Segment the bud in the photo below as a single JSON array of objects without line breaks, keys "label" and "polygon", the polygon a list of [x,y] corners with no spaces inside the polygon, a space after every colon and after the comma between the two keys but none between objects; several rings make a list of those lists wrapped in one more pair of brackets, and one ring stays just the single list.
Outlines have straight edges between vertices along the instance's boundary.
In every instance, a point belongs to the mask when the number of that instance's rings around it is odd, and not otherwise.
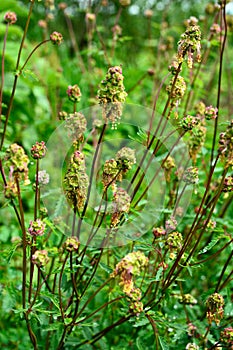
[{"label": "bud", "polygon": [[213,320],[216,324],[218,326],[220,322],[223,317],[224,313],[224,308],[223,310],[224,304],[224,300],[223,298],[220,294],[216,293],[215,293],[208,297],[208,298],[206,302],[207,312],[207,314],[206,314],[209,324],[211,324]]},{"label": "bud", "polygon": [[155,238],[158,238],[166,235],[166,232],[164,228],[162,227],[156,227],[152,229],[153,234]]},{"label": "bud", "polygon": [[52,44],[57,45],[59,46],[62,42],[63,41],[63,37],[61,33],[54,31],[50,36],[50,42],[51,40]]},{"label": "bud", "polygon": [[37,250],[32,256],[32,263],[37,265],[39,267],[45,266],[49,261],[48,252],[45,250]]},{"label": "bud", "polygon": [[16,23],[17,19],[17,17],[15,13],[10,11],[8,11],[4,16],[4,22],[10,25]]},{"label": "bud", "polygon": [[[49,178],[50,180],[49,174],[45,171],[47,170],[42,170],[38,172],[38,181],[39,185],[47,185],[49,182]],[[35,177],[36,179],[36,176]]]},{"label": "bud", "polygon": [[42,142],[36,142],[36,144],[32,146],[31,150],[31,154],[32,158],[37,159],[43,159],[41,158],[45,157],[47,150],[46,146],[44,141],[40,141]]},{"label": "bud", "polygon": [[5,160],[5,164],[7,168],[9,168],[10,172],[9,176],[10,178],[10,182],[14,181],[13,176],[13,175],[17,174],[17,176],[18,176],[20,180],[23,174],[24,182],[25,186],[26,185],[30,184],[30,181],[28,177],[28,169],[29,159],[24,150],[22,147],[15,143],[14,142],[6,151]]},{"label": "bud", "polygon": [[119,0],[119,3],[122,5],[120,6],[126,7],[124,6],[129,6],[131,4],[131,0]]},{"label": "bud", "polygon": [[189,115],[188,115],[184,117],[183,118],[180,122],[180,126],[186,131],[191,130],[198,124],[199,124],[200,120],[196,117]]},{"label": "bud", "polygon": [[211,104],[209,107],[208,105],[205,109],[205,113],[204,113],[206,120],[216,119],[218,114],[218,108],[214,108]]},{"label": "bud", "polygon": [[68,116],[65,120],[65,130],[66,128],[68,132],[68,136],[74,141],[79,140],[77,141],[82,141],[84,132],[86,131],[87,121],[85,117],[82,113],[75,112],[74,114],[69,114],[69,118]]},{"label": "bud", "polygon": [[191,167],[187,168],[184,172],[182,180],[188,184],[186,185],[191,184],[197,184],[199,180],[198,175],[198,168],[194,167]]},{"label": "bud", "polygon": [[233,328],[231,327],[227,327],[229,328],[225,328],[221,333],[221,335],[220,339],[222,343],[228,347],[230,348],[228,349],[233,349]]},{"label": "bud", "polygon": [[77,84],[76,84],[72,86],[70,85],[68,86],[67,93],[69,100],[75,103],[80,101],[81,95],[82,95],[80,89]]},{"label": "bud", "polygon": [[37,221],[30,221],[30,225],[29,226],[28,231],[31,236],[42,236],[45,232],[46,224],[40,219],[35,220]]},{"label": "bud", "polygon": [[128,213],[130,208],[131,199],[127,192],[123,189],[122,188],[118,188],[114,194],[113,205],[113,213],[111,219],[111,225],[114,227],[116,227],[120,220],[121,215],[124,213]]},{"label": "bud", "polygon": [[124,171],[130,170],[132,167],[136,162],[135,151],[132,149],[128,147],[124,147],[116,153],[116,161],[119,169],[121,169]]},{"label": "bud", "polygon": [[77,237],[70,237],[68,238],[67,238],[63,246],[65,250],[70,251],[68,252],[77,251],[80,245],[80,243]]},{"label": "bud", "polygon": [[148,18],[151,18],[153,15],[153,11],[150,9],[148,9],[144,11],[144,16]]},{"label": "bud", "polygon": [[233,190],[233,176],[229,176],[225,178],[224,181],[222,191],[227,193],[228,192],[232,192]]},{"label": "bud", "polygon": [[227,165],[233,165],[233,119],[227,127],[226,131],[220,134],[219,145],[218,151],[223,161],[224,160],[225,160]]}]

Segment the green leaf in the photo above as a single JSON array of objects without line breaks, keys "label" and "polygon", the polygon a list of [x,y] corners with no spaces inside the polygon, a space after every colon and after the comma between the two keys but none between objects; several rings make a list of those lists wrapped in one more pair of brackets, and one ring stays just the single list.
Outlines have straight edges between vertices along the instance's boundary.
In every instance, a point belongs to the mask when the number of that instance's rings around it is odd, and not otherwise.
[{"label": "green leaf", "polygon": [[161,346],[161,349],[164,350],[169,350],[169,347],[167,343],[159,336],[158,335],[159,342]]}]

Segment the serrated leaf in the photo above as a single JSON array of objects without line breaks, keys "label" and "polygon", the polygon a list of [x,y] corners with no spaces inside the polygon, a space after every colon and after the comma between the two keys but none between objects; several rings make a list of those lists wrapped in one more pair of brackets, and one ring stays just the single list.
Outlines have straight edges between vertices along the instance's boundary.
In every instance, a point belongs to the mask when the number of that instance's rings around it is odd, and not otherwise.
[{"label": "serrated leaf", "polygon": [[169,347],[167,343],[159,336],[158,335],[159,342],[161,346],[161,349],[164,350],[169,350]]}]

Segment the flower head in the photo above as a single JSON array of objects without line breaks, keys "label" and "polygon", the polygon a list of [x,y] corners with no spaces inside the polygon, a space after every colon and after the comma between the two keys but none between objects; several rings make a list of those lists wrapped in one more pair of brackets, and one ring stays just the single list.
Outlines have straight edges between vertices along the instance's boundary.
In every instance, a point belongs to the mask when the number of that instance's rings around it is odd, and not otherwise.
[{"label": "flower head", "polygon": [[227,127],[226,131],[220,134],[219,145],[218,151],[223,161],[224,159],[228,165],[233,165],[233,119]]},{"label": "flower head", "polygon": [[211,104],[209,107],[208,105],[205,109],[205,113],[204,113],[206,120],[216,119],[218,114],[218,108],[214,108]]},{"label": "flower head", "polygon": [[196,167],[191,167],[187,168],[184,172],[182,180],[188,184],[197,184],[199,180],[198,175],[198,168]]},{"label": "flower head", "polygon": [[105,78],[101,83],[97,95],[99,102],[103,107],[103,117],[106,123],[111,122],[113,127],[115,129],[118,123],[121,117],[122,111],[122,103],[124,103],[127,95],[123,82],[124,78],[122,72],[122,68],[119,66],[114,66],[109,68]]},{"label": "flower head", "polygon": [[68,86],[67,93],[69,100],[75,103],[80,101],[81,95],[82,97],[81,91],[78,85],[76,84],[72,86],[70,85]]},{"label": "flower head", "polygon": [[63,38],[62,34],[56,31],[54,31],[50,36],[50,40],[52,43],[52,44],[56,45],[60,45],[62,43],[63,39]]},{"label": "flower head", "polygon": [[28,231],[31,236],[41,236],[45,233],[46,225],[41,219],[38,219],[34,221],[30,221],[30,225],[29,226]]},{"label": "flower head", "polygon": [[79,209],[83,208],[84,203],[87,195],[87,191],[89,183],[88,177],[86,173],[85,158],[82,152],[76,150],[71,157],[68,170],[67,171],[63,183],[64,181],[65,194],[68,200],[74,207],[78,207]]},{"label": "flower head", "polygon": [[227,327],[229,328],[225,328],[221,333],[221,341],[224,345],[229,346],[229,349],[233,349],[233,327]]},{"label": "flower head", "polygon": [[49,261],[48,252],[45,250],[37,250],[32,256],[32,260],[33,264],[35,264],[40,267],[43,266],[45,266]]},{"label": "flower head", "polygon": [[87,121],[85,117],[82,113],[75,112],[74,114],[69,114],[69,118],[68,116],[65,120],[65,130],[66,128],[68,132],[68,136],[74,141],[82,141],[84,132],[86,131]]},{"label": "flower head", "polygon": [[44,141],[40,141],[42,142],[36,142],[35,145],[32,146],[31,150],[31,154],[34,159],[43,159],[41,158],[45,157],[47,150],[46,146]]},{"label": "flower head", "polygon": [[71,237],[67,238],[64,244],[64,249],[70,252],[75,251],[77,251],[80,245],[80,243],[77,237]]},{"label": "flower head", "polygon": [[47,170],[42,170],[38,172],[38,183],[41,185],[45,185],[49,183],[50,176],[49,175],[46,171]]},{"label": "flower head", "polygon": [[17,19],[16,13],[14,12],[8,11],[4,16],[4,22],[10,24],[10,25],[16,23]]},{"label": "flower head", "polygon": [[132,149],[128,147],[124,147],[118,151],[116,155],[116,161],[119,168],[125,171],[130,170],[132,167],[136,162],[135,151]]},{"label": "flower head", "polygon": [[30,184],[30,181],[28,177],[28,173],[29,169],[28,170],[29,159],[24,150],[21,146],[15,143],[11,145],[10,145],[8,149],[7,148],[5,158],[6,163],[5,163],[7,168],[8,167],[10,172],[9,177],[10,177],[10,181],[14,181],[13,179],[13,175],[17,174],[18,178],[22,178],[23,175],[24,180],[24,184],[26,185]]},{"label": "flower head", "polygon": [[223,317],[224,311],[223,306],[224,308],[224,300],[222,296],[218,293],[213,293],[215,294],[210,295],[206,301],[207,313],[206,315],[209,323],[211,324],[213,320],[214,322],[215,320],[216,325],[219,325],[220,322]]}]

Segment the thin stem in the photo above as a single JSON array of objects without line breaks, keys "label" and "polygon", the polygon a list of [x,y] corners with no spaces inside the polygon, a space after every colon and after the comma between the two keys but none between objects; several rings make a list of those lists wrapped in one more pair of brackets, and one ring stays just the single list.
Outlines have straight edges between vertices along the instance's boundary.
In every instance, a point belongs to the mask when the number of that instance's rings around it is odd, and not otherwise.
[{"label": "thin stem", "polygon": [[232,259],[233,255],[233,250],[232,250],[228,258],[225,263],[220,276],[218,280],[217,287],[216,285],[215,292],[217,293],[219,290],[221,282],[223,278],[225,272],[228,266]]},{"label": "thin stem", "polygon": [[82,213],[80,218],[79,219],[77,236],[78,236],[79,238],[80,234],[82,219],[84,218],[87,208],[90,197],[92,185],[94,174],[95,169],[101,144],[103,138],[107,125],[105,122],[102,129],[99,137],[96,149],[94,155],[92,163],[91,171],[90,176],[89,184],[87,194],[87,196]]},{"label": "thin stem", "polygon": [[27,58],[25,62],[17,74],[20,75],[21,75],[26,65],[36,50],[41,46],[46,43],[50,41],[50,39],[47,39],[41,42],[37,45],[36,46],[31,52]]},{"label": "thin stem", "polygon": [[17,174],[15,176],[15,183],[16,181],[18,199],[20,212],[21,222],[22,235],[23,251],[22,270],[23,271],[22,284],[22,306],[24,310],[26,307],[26,283],[27,265],[27,261],[26,252],[27,248],[26,233],[24,217],[24,213],[23,206],[20,189],[19,180]]},{"label": "thin stem", "polygon": [[224,35],[220,51],[220,63],[219,67],[218,84],[217,101],[216,106],[218,110],[217,115],[217,117],[215,119],[214,131],[212,145],[210,162],[210,166],[212,166],[216,141],[218,125],[219,115],[220,100],[221,94],[222,73],[223,67],[223,60],[224,52],[227,36],[227,32],[226,13],[226,0],[224,0],[222,6],[222,13],[224,24]]},{"label": "thin stem", "polygon": [[19,67],[21,55],[24,44],[28,30],[29,25],[33,8],[35,1],[36,0],[31,0],[30,3],[29,13],[27,19],[26,24],[24,30],[23,36],[21,41],[19,50],[17,58],[16,66],[15,71],[16,71],[13,84],[11,95],[7,111],[6,116],[6,120],[5,120],[3,133],[0,146],[0,151],[1,151],[3,146],[7,128],[8,123],[12,108],[13,104],[14,97],[16,89],[18,78],[19,77],[17,73]]},{"label": "thin stem", "polygon": [[2,103],[4,83],[5,71],[5,54],[6,44],[8,33],[9,23],[6,24],[6,29],[3,42],[2,59],[2,68],[1,79],[0,96],[0,122],[1,124],[2,116]]}]

